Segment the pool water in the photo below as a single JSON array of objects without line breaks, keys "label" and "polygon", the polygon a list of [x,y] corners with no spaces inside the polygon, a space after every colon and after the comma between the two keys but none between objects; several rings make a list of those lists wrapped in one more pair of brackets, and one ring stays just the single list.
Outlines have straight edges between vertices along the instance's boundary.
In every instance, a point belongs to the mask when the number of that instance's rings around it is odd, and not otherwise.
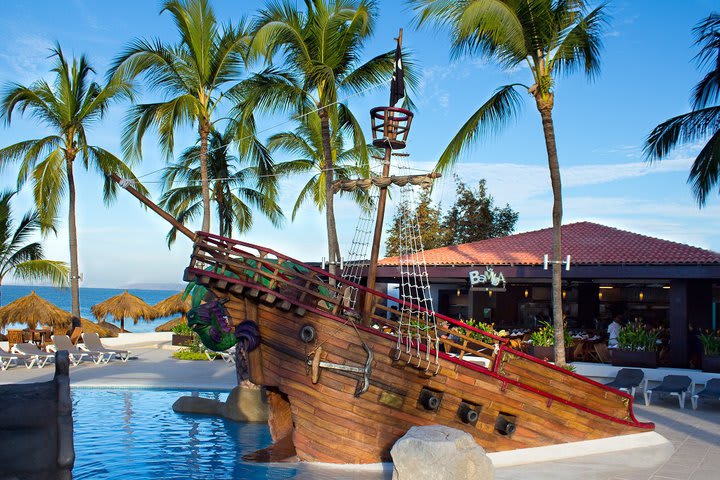
[{"label": "pool water", "polygon": [[259,464],[246,462],[241,459],[242,455],[268,446],[272,442],[267,424],[239,423],[212,416],[173,413],[172,404],[182,395],[198,395],[223,401],[228,397],[226,392],[195,392],[172,390],[121,390],[73,389],[72,393],[74,424],[74,441],[76,457],[73,473],[73,480],[94,480],[115,479],[132,480],[163,479],[246,479],[250,480],[299,478],[308,479],[371,479],[384,478],[386,474],[375,472],[343,471],[296,464]]}]

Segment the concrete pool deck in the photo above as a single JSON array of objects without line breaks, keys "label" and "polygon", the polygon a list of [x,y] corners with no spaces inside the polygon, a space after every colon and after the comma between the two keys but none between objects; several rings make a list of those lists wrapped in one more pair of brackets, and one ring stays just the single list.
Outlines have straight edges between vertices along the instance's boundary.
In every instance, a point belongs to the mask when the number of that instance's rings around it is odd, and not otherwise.
[{"label": "concrete pool deck", "polygon": [[[702,402],[697,410],[692,410],[688,400],[686,410],[679,409],[676,398],[653,400],[653,404],[646,407],[642,401],[642,395],[637,393],[634,411],[640,421],[653,421],[656,425],[656,432],[668,439],[674,448],[670,456],[660,454],[654,447],[578,457],[570,459],[499,468],[495,471],[497,479],[608,480],[716,480],[720,475],[720,402]],[[218,359],[212,362],[182,361],[172,358],[173,349],[170,345],[169,337],[143,334],[128,334],[118,339],[102,339],[106,345],[127,347],[135,357],[125,363],[113,361],[106,365],[96,365],[86,361],[70,370],[71,386],[77,388],[121,388],[125,387],[146,388],[173,388],[193,390],[229,390],[236,385],[235,367]],[[13,367],[0,372],[0,384],[49,381],[54,376],[54,365],[48,364],[44,369]],[[384,472],[360,470],[343,477],[358,480],[390,479],[393,473],[386,468]],[[297,478],[312,478],[301,475]]]}]

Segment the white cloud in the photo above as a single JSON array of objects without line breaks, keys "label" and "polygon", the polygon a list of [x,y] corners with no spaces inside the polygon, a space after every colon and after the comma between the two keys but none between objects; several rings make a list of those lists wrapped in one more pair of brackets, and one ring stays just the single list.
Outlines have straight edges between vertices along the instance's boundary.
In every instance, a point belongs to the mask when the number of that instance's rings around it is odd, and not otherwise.
[{"label": "white cloud", "polygon": [[34,81],[43,76],[49,77],[47,59],[50,54],[50,50],[53,46],[52,42],[44,37],[25,34],[5,38],[9,42],[3,50],[12,53],[0,53],[0,57],[8,67],[10,71],[3,76],[6,78],[11,78],[15,81],[23,84]]}]

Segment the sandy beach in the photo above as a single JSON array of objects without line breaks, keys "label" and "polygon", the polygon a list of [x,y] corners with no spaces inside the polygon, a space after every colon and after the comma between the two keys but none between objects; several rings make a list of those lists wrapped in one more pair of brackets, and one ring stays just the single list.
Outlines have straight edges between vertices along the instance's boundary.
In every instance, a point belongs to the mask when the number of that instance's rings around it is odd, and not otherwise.
[{"label": "sandy beach", "polygon": [[[496,479],[576,479],[581,471],[583,479],[637,480],[641,479],[666,480],[715,480],[720,469],[720,402],[705,402],[696,410],[691,410],[689,399],[684,410],[679,409],[676,398],[655,401],[649,406],[643,405],[642,394],[637,394],[634,413],[640,420],[655,422],[657,432],[669,440],[675,449],[669,459],[659,458],[659,453],[651,448],[625,452],[577,457],[572,459],[531,464],[497,469]],[[147,333],[143,334],[124,334],[117,338],[103,339],[103,344],[131,350],[132,356],[127,363],[113,361],[106,365],[96,365],[88,361],[70,369],[71,386],[75,388],[167,388],[189,390],[231,390],[236,384],[235,367],[219,359],[211,362],[201,361],[182,361],[172,358],[171,333]],[[50,380],[54,374],[54,367],[49,364],[44,369],[19,367],[12,367],[0,373],[0,384],[38,382]],[[359,478],[376,479],[392,478],[387,468],[382,472],[358,472]]]}]

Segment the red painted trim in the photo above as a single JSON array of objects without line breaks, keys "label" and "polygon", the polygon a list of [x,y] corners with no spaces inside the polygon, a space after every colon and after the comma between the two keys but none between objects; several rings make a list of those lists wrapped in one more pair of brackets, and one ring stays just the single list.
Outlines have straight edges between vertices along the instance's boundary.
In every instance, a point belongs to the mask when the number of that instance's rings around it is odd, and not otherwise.
[{"label": "red painted trim", "polygon": [[[298,260],[267,248],[205,232],[198,231],[196,235],[205,237],[229,244],[238,245],[271,254],[280,259],[286,260],[303,266],[319,275],[333,278],[339,282],[353,287],[378,297],[393,301],[399,305],[408,306],[413,309],[434,315],[435,317],[453,324],[494,339],[502,343],[507,343],[508,339],[496,335],[490,332],[481,330],[452,318],[446,316],[432,311],[424,307],[404,301],[375,290],[369,289],[365,286],[349,281],[339,276],[331,274],[324,270],[306,264]],[[233,247],[232,249],[250,256],[257,259],[257,256],[251,252],[239,249]],[[201,273],[205,275],[208,273]]]},{"label": "red painted trim", "polygon": [[[628,394],[618,391],[582,376],[543,361],[527,354],[509,348],[501,343],[500,350],[496,356],[492,371],[488,369],[449,355],[443,352],[437,352],[439,357],[478,372],[577,409],[610,421],[640,428],[653,429],[655,424],[638,422],[632,411],[633,398]],[[550,393],[500,375],[497,371],[500,356],[506,351],[553,369],[604,389],[625,396],[630,399],[629,408],[632,422],[614,417],[564,399]],[[408,304],[406,302],[347,280],[320,269],[305,264],[297,260],[269,249],[255,245],[204,232],[197,232],[198,235],[217,240],[217,241],[251,248],[274,255],[279,259],[289,260],[313,271],[320,275],[331,277],[343,283],[350,285],[399,304]],[[196,268],[188,268],[191,272],[197,275],[202,275],[237,283],[269,293],[294,305],[296,301],[258,283],[252,283]],[[436,318],[439,318],[506,343],[506,340],[443,315],[435,314]],[[340,323],[347,324],[347,319],[342,319],[330,313],[308,305],[303,305],[307,310]],[[362,325],[357,325],[359,329],[368,333],[396,341],[397,337],[385,333]],[[435,313],[422,307],[410,304],[413,308],[430,313]],[[257,258],[253,253],[232,248],[247,255]],[[421,351],[427,351],[426,346],[422,343],[419,347]],[[348,307],[340,306],[344,310],[350,310]],[[412,342],[411,347],[418,348]]]}]

